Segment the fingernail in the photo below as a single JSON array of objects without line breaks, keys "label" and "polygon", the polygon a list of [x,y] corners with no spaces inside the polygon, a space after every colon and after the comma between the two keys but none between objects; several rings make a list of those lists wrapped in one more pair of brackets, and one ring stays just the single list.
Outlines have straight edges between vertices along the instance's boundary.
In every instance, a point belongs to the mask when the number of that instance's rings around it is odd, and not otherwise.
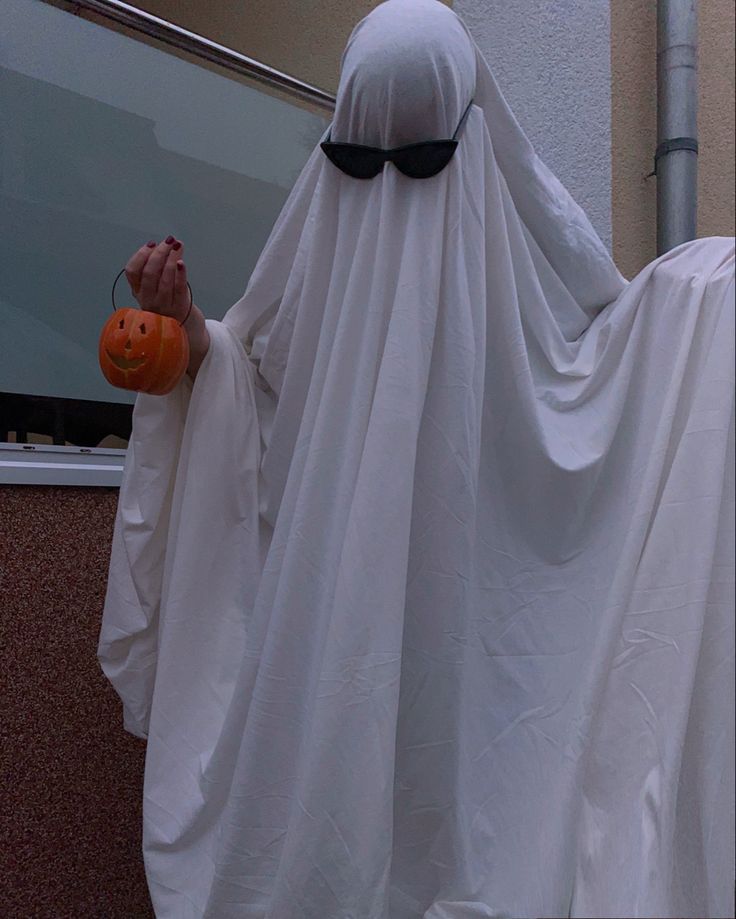
[{"label": "fingernail", "polygon": [[174,237],[170,235],[165,239],[166,244],[170,244],[174,242]]},{"label": "fingernail", "polygon": [[176,264],[176,266],[178,270],[182,270],[184,267],[183,261],[179,260]]},{"label": "fingernail", "polygon": [[156,246],[156,242],[152,240],[146,244],[147,246],[147,247],[151,248]]},{"label": "fingernail", "polygon": [[181,247],[181,242],[177,241],[172,247],[173,249],[178,251]]}]

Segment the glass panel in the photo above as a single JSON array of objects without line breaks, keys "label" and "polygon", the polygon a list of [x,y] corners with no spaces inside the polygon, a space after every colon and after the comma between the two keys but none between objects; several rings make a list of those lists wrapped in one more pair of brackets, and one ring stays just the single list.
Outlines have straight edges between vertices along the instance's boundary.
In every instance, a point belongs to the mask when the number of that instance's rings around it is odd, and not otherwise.
[{"label": "glass panel", "polygon": [[[0,438],[8,440],[11,420],[33,396],[34,417],[48,415],[55,443],[100,442],[98,426],[83,421],[109,404],[132,407],[136,394],[110,386],[101,374],[96,354],[100,330],[112,310],[110,291],[115,276],[140,244],[172,234],[182,239],[194,300],[208,317],[219,319],[242,294],[275,219],[303,165],[327,127],[329,115],[235,75],[231,78],[217,70],[69,14],[37,0],[3,0],[3,27],[0,39],[0,109],[3,113],[0,158]],[[116,286],[117,306],[135,305],[124,276]]]}]

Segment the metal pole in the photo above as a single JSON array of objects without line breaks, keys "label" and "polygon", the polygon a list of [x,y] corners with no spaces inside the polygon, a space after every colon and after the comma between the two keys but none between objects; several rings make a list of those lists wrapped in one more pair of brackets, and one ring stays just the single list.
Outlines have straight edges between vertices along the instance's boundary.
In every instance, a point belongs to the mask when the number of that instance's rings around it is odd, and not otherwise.
[{"label": "metal pole", "polygon": [[657,176],[657,256],[697,236],[697,109],[698,105],[697,66],[697,0],[657,0],[657,149],[655,153],[655,172]]}]

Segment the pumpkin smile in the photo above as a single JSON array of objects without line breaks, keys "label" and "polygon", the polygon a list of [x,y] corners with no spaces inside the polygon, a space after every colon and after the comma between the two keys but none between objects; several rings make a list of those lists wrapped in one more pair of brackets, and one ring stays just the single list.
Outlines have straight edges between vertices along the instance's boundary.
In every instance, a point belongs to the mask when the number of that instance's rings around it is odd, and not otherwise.
[{"label": "pumpkin smile", "polygon": [[144,361],[144,358],[139,358],[127,359],[124,355],[120,356],[112,354],[107,348],[106,352],[111,361],[119,368],[125,370],[137,369]]}]

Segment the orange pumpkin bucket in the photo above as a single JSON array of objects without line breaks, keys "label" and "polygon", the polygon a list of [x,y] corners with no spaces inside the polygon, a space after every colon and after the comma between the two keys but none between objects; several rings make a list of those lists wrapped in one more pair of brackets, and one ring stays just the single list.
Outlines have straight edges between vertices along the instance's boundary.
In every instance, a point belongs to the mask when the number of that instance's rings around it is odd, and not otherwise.
[{"label": "orange pumpkin bucket", "polygon": [[114,293],[116,284],[125,269],[115,279],[112,290],[113,313],[103,327],[99,338],[98,357],[103,375],[110,384],[119,388],[163,396],[172,391],[185,373],[190,361],[189,338],[183,327],[191,311],[193,299],[189,283],[190,303],[188,314],[181,323],[172,317],[132,307],[118,309],[115,304]]}]

